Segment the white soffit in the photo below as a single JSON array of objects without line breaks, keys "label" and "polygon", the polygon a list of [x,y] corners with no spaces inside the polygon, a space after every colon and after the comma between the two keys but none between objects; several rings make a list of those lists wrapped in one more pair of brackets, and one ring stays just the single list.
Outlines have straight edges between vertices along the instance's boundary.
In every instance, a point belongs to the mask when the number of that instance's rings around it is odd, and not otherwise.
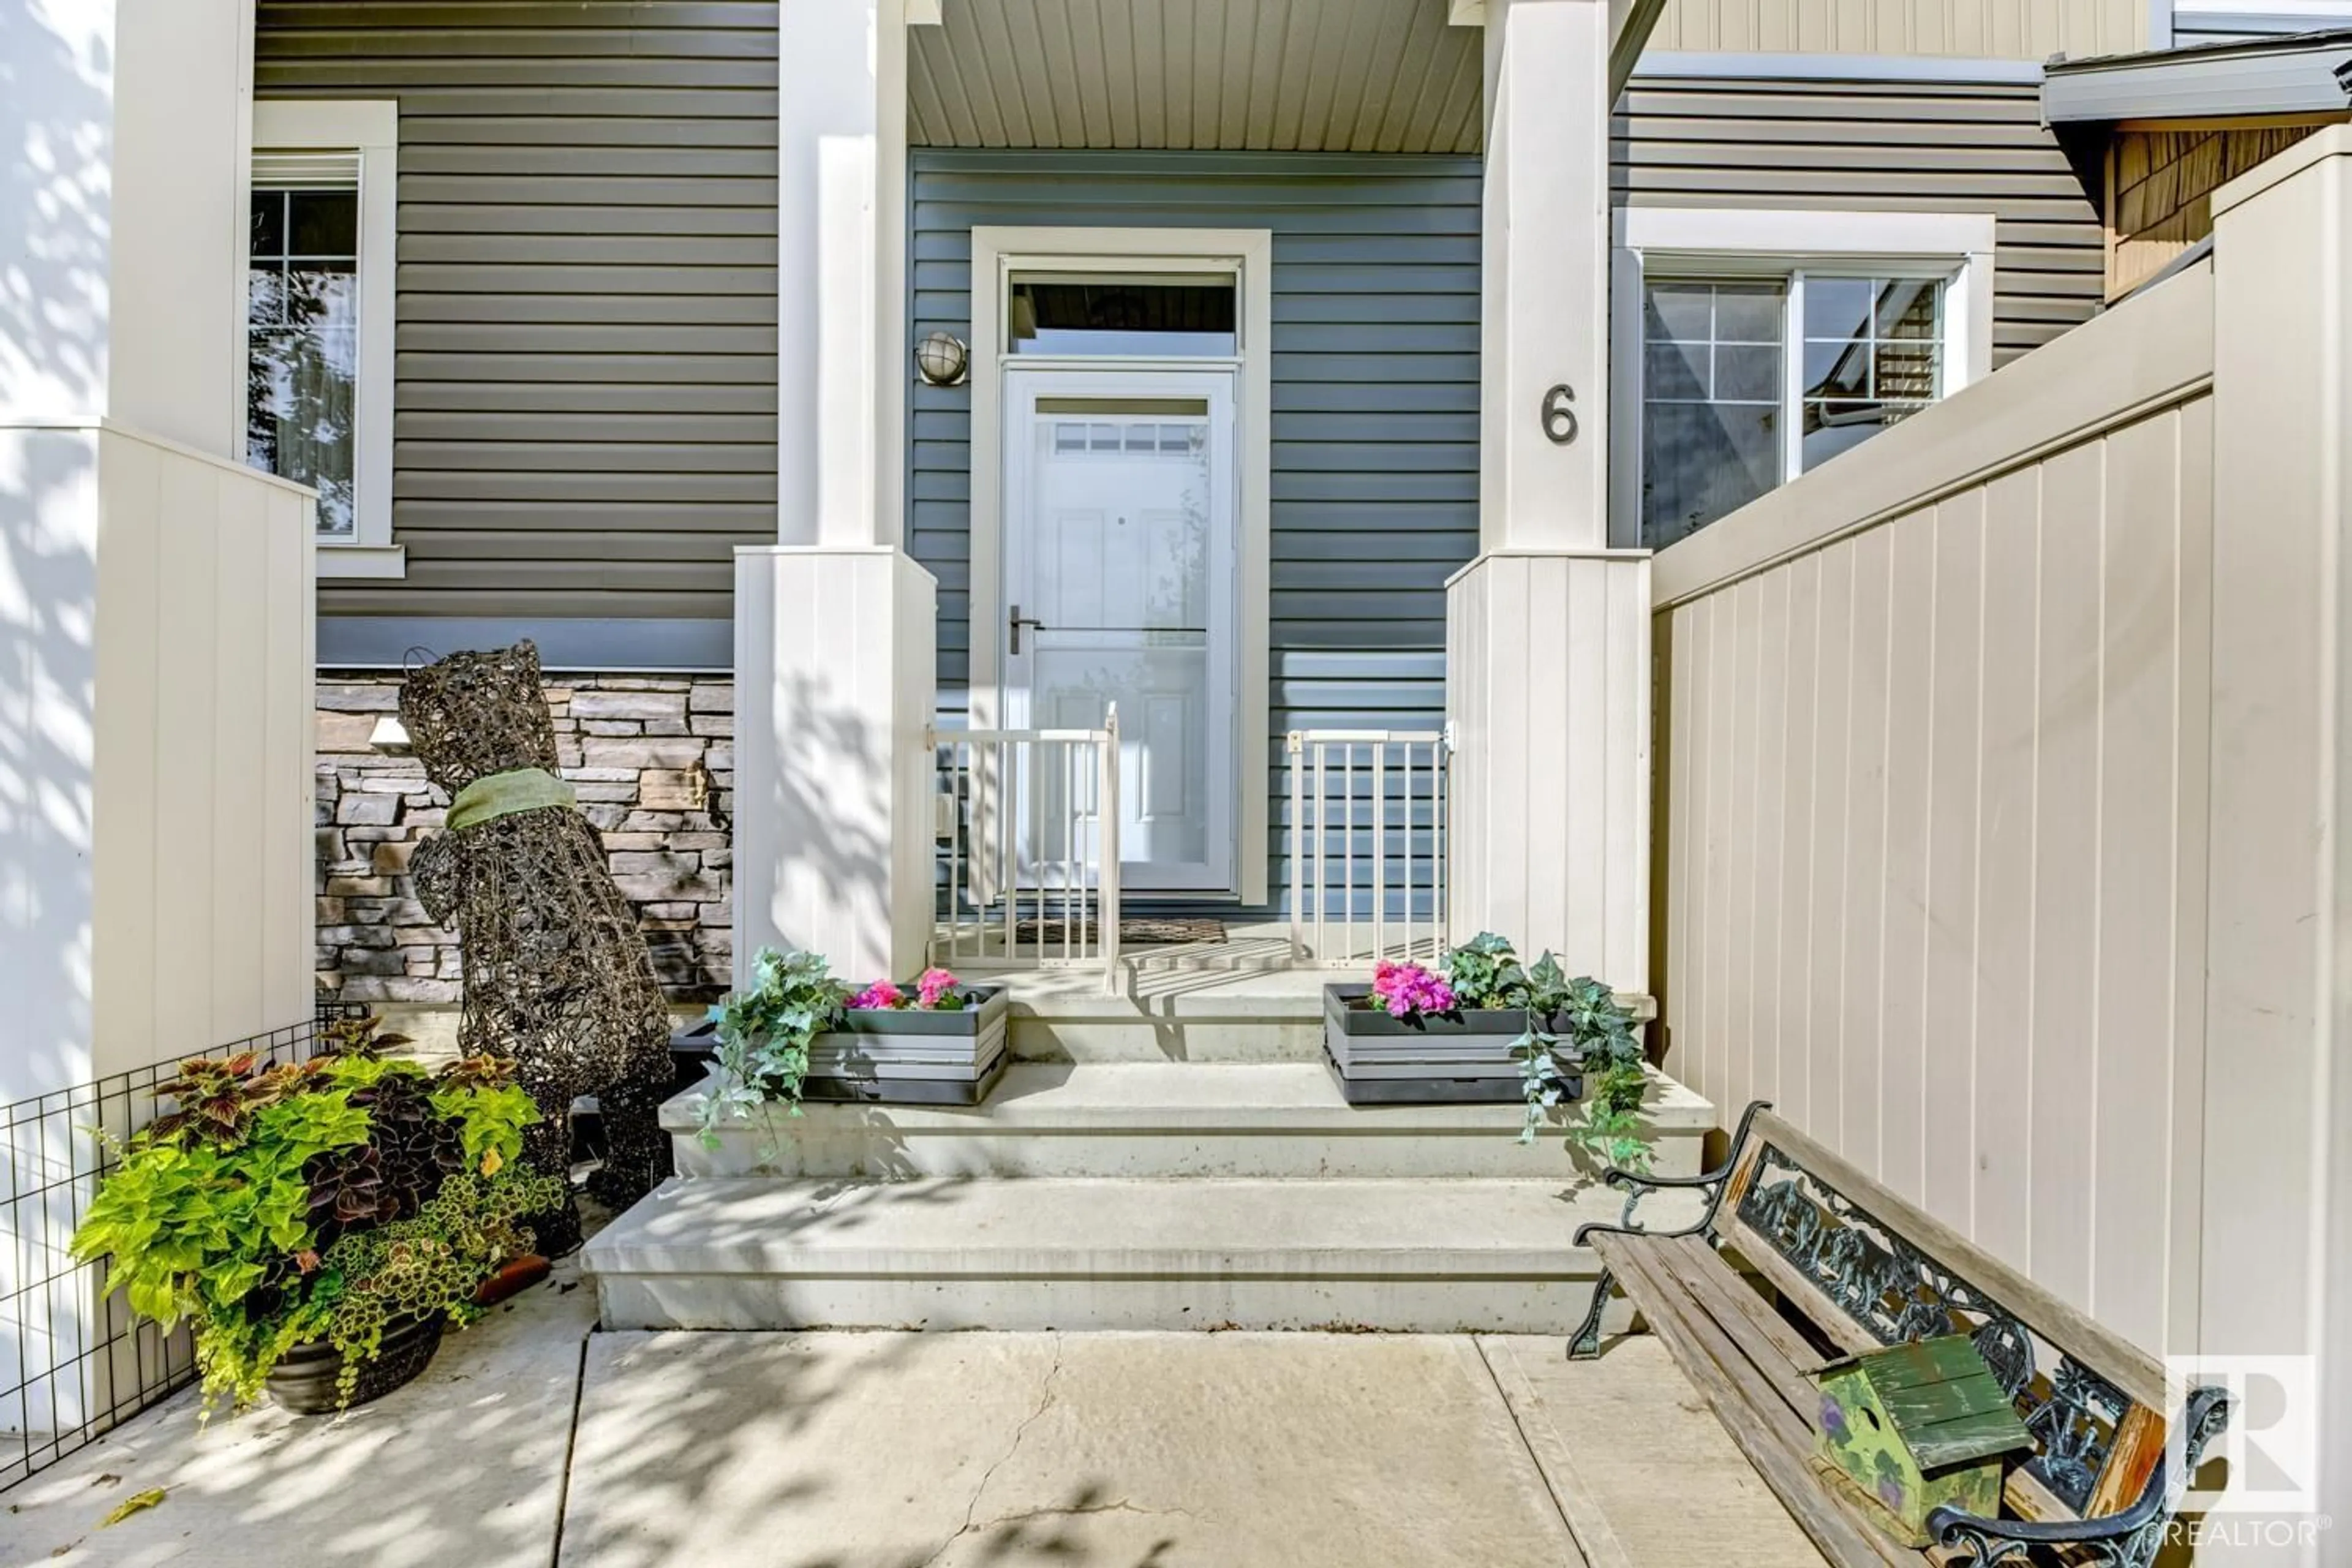
[{"label": "white soffit", "polygon": [[1482,138],[1483,32],[1449,24],[1449,0],[943,0],[941,23],[908,31],[908,142],[916,146],[1476,153]]}]

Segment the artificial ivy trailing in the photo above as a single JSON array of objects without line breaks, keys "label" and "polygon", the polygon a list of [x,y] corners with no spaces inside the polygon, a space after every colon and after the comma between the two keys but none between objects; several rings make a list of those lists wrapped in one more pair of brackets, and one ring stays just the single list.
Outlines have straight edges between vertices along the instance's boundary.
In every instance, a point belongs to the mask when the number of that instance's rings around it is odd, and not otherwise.
[{"label": "artificial ivy trailing", "polygon": [[1492,932],[1481,932],[1470,941],[1447,952],[1441,967],[1460,1009],[1495,1009],[1525,1006],[1528,978],[1509,940]]},{"label": "artificial ivy trailing", "polygon": [[1569,978],[1554,955],[1547,951],[1532,964],[1523,964],[1509,940],[1492,932],[1484,932],[1448,952],[1442,967],[1460,1007],[1526,1009],[1527,1026],[1509,1047],[1520,1065],[1526,1110],[1519,1142],[1531,1145],[1543,1123],[1565,1114],[1578,1076],[1584,1079],[1581,1107],[1565,1129],[1568,1145],[1586,1149],[1603,1163],[1637,1172],[1649,1170],[1653,1151],[1640,1131],[1639,1110],[1646,1088],[1645,1056],[1632,1018],[1606,984],[1590,977]]},{"label": "artificial ivy trailing", "polygon": [[783,953],[762,948],[752,962],[752,984],[710,1009],[719,1039],[716,1079],[698,1103],[698,1127],[705,1143],[716,1145],[718,1127],[726,1121],[770,1116],[778,1102],[797,1117],[813,1038],[844,1008],[850,988],[830,976],[823,956],[796,950]]},{"label": "artificial ivy trailing", "polygon": [[184,1063],[180,1077],[158,1089],[176,1108],[116,1149],[120,1164],[100,1184],[71,1246],[80,1260],[107,1259],[109,1283],[123,1289],[131,1310],[167,1328],[190,1320],[208,1408],[222,1398],[239,1407],[258,1398],[270,1370],[293,1344],[325,1338],[343,1352],[343,1397],[392,1322],[438,1312],[466,1322],[476,1286],[500,1264],[531,1247],[519,1218],[560,1202],[561,1186],[514,1163],[537,1108],[511,1081],[512,1064],[478,1057],[434,1073],[419,1063],[358,1051],[269,1067],[254,1055]]},{"label": "artificial ivy trailing", "polygon": [[1633,1018],[1608,986],[1588,976],[1565,982],[1559,1004],[1551,1015],[1571,1054],[1583,1067],[1588,1079],[1582,1115],[1567,1129],[1568,1142],[1587,1149],[1606,1164],[1636,1172],[1649,1171],[1654,1150],[1640,1130],[1639,1112],[1647,1086],[1644,1052]]}]

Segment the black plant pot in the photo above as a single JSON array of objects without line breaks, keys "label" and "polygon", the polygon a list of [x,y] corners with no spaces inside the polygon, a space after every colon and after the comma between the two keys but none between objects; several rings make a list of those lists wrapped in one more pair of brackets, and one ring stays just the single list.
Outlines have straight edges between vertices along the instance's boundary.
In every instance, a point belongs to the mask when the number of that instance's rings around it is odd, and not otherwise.
[{"label": "black plant pot", "polygon": [[[348,1405],[362,1405],[378,1399],[417,1377],[431,1362],[442,1339],[446,1322],[443,1313],[397,1322],[384,1331],[376,1357],[362,1365]],[[287,1352],[267,1375],[266,1388],[277,1404],[298,1415],[324,1415],[345,1407],[339,1398],[338,1385],[342,1368],[342,1353],[329,1341],[299,1342]]]}]

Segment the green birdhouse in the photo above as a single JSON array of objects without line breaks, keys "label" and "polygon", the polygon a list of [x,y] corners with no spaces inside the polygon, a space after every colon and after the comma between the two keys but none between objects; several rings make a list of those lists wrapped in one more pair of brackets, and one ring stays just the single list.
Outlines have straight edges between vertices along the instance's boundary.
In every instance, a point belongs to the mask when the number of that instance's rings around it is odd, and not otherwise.
[{"label": "green birdhouse", "polygon": [[1888,1348],[1832,1363],[1813,1374],[1820,1393],[1816,1464],[1850,1485],[1883,1510],[1889,1533],[1914,1548],[1931,1544],[1924,1524],[1930,1510],[1948,1505],[1989,1518],[1999,1515],[2004,1456],[2033,1448],[2033,1439],[1972,1342],[1961,1334]]}]

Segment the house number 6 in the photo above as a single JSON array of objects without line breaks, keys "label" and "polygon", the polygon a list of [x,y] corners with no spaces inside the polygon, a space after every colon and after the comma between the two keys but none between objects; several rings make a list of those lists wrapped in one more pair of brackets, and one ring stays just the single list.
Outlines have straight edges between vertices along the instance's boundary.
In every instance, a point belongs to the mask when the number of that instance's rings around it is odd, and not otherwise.
[{"label": "house number 6", "polygon": [[1555,445],[1569,446],[1577,439],[1580,426],[1571,405],[1575,396],[1572,387],[1565,383],[1550,388],[1544,395],[1540,407],[1540,418],[1544,435]]}]

